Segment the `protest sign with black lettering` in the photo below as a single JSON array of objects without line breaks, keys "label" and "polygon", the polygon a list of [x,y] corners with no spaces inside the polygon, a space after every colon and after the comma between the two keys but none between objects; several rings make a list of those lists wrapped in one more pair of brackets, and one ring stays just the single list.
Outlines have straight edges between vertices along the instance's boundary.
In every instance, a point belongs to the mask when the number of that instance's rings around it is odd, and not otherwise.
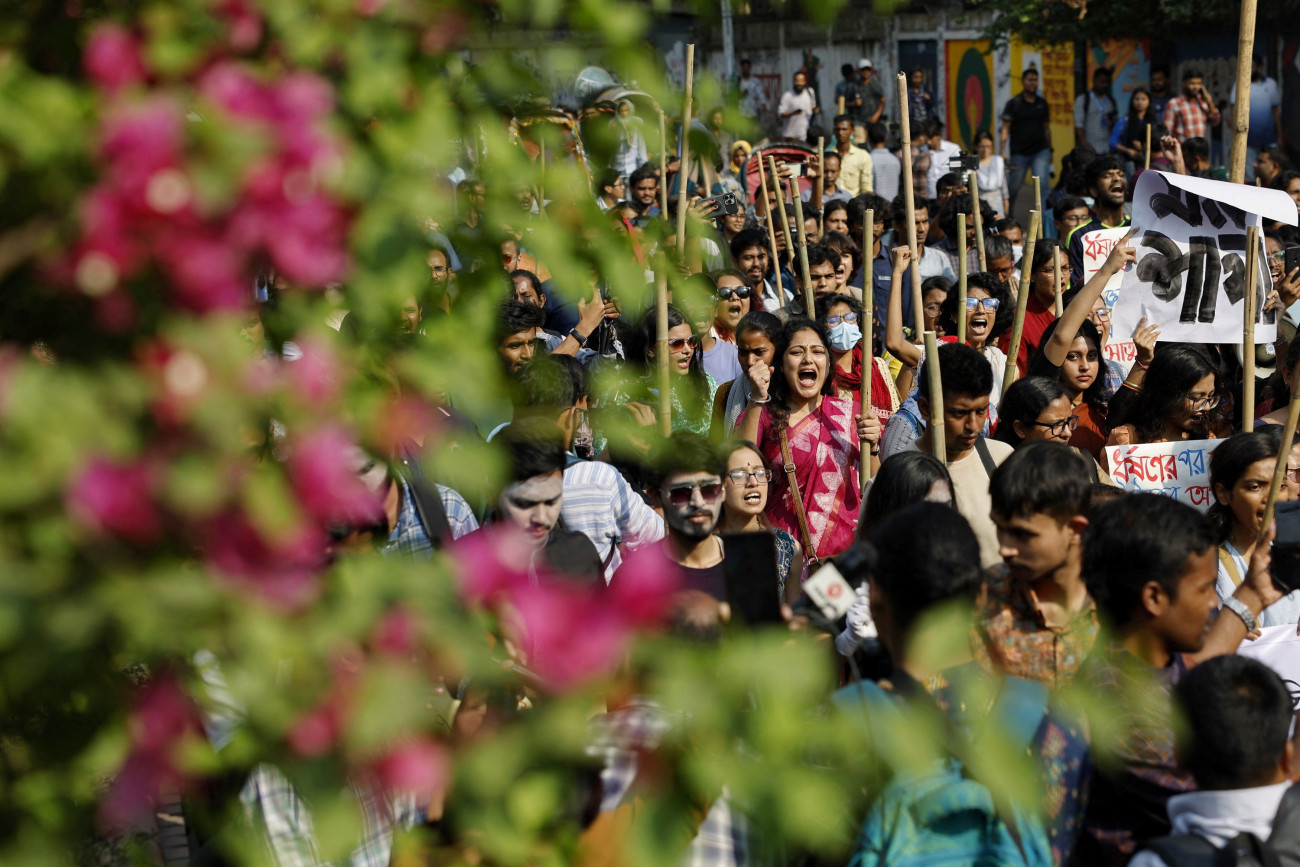
[{"label": "protest sign with black lettering", "polygon": [[1191,440],[1187,441],[1115,446],[1106,446],[1105,453],[1111,478],[1121,488],[1127,491],[1155,493],[1170,496],[1204,511],[1213,503],[1209,477],[1210,453],[1224,440]]},{"label": "protest sign with black lettering", "polygon": [[[1285,192],[1148,170],[1140,176],[1134,193],[1133,223],[1141,229],[1133,239],[1138,262],[1125,271],[1111,326],[1115,334],[1131,334],[1142,316],[1159,326],[1161,342],[1241,343],[1246,280],[1245,263],[1246,230],[1249,225],[1261,225],[1262,217],[1296,226],[1297,206]],[[1270,343],[1275,339],[1276,312],[1263,312],[1263,301],[1272,287],[1265,257],[1257,257],[1258,268],[1255,342]]]},{"label": "protest sign with black lettering", "polygon": [[1244,641],[1237,650],[1238,655],[1250,656],[1267,665],[1280,675],[1293,698],[1293,702],[1300,701],[1300,638],[1294,625],[1262,627],[1260,637],[1252,641]]},{"label": "protest sign with black lettering", "polygon": [[[1126,226],[1116,228],[1095,230],[1083,236],[1083,271],[1085,284],[1098,272],[1115,245],[1129,230]],[[1126,376],[1136,358],[1136,346],[1132,339],[1132,332],[1119,333],[1112,328],[1107,338],[1104,354],[1106,359],[1120,364]],[[1118,298],[1123,277],[1123,271],[1111,276],[1102,294],[1102,298],[1111,312],[1113,322],[1113,309]]]}]

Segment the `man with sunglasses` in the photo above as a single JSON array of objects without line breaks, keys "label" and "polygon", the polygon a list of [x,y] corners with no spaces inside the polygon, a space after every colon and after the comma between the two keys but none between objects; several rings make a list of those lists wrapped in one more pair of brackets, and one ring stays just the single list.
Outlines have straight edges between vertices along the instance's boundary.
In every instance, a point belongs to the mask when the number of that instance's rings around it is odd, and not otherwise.
[{"label": "man with sunglasses", "polygon": [[1055,442],[1034,442],[1017,449],[992,475],[990,486],[993,519],[1003,562],[987,571],[987,597],[974,624],[976,658],[984,667],[1059,688],[1072,678],[1091,650],[1098,633],[1096,606],[1082,577],[1082,534],[1088,523],[1092,477],[1083,459],[1069,447]]},{"label": "man with sunglasses", "polygon": [[664,550],[669,559],[680,567],[687,588],[700,591],[720,601],[725,601],[724,549],[721,538],[714,534],[722,507],[725,459],[707,438],[690,432],[679,431],[660,443],[652,460],[659,476],[654,493],[662,508],[666,527]]},{"label": "man with sunglasses", "polygon": [[[730,289],[722,290],[716,288],[712,279],[707,274],[695,274],[688,278],[676,294],[681,296],[678,306],[689,322],[695,339],[695,344],[701,351],[703,369],[716,382],[729,382],[744,375],[737,359],[737,349],[735,343],[721,340],[715,324],[718,308],[723,305],[720,300],[723,290],[730,295],[738,290]],[[670,343],[670,352],[680,352]],[[743,286],[743,290],[748,297],[748,288]]]}]

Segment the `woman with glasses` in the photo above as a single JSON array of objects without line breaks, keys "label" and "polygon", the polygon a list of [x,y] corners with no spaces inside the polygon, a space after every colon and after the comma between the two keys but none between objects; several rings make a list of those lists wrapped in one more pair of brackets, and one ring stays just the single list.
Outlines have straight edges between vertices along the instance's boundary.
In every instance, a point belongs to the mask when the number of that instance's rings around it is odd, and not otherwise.
[{"label": "woman with glasses", "polygon": [[[1263,520],[1271,482],[1281,441],[1281,429],[1274,426],[1261,431],[1235,434],[1213,450],[1210,461],[1210,483],[1214,501],[1206,516],[1213,526],[1219,541],[1216,590],[1221,602],[1233,594],[1246,575]],[[1300,591],[1296,591],[1267,607],[1258,618],[1259,626],[1275,626],[1293,624],[1300,620]],[[1284,501],[1292,498],[1286,490],[1278,498]]]},{"label": "woman with glasses", "polygon": [[1113,427],[1107,445],[1121,445],[1216,438],[1216,429],[1221,427],[1222,420],[1214,411],[1220,404],[1218,368],[1204,350],[1188,344],[1168,344],[1157,352],[1146,374],[1143,386],[1126,415],[1126,423]]},{"label": "woman with glasses", "polygon": [[[710,411],[717,384],[704,370],[697,340],[690,323],[676,307],[668,305],[668,347],[671,384],[670,393],[672,431],[687,430],[707,436],[711,419]],[[643,357],[646,372],[639,380],[642,402],[654,408],[658,408],[657,323],[655,315],[647,315],[642,325],[640,338],[644,341]]]},{"label": "woman with glasses", "polygon": [[830,338],[824,326],[804,318],[793,318],[783,326],[775,345],[775,370],[759,363],[747,370],[752,394],[737,431],[741,437],[756,443],[771,466],[792,466],[790,472],[777,473],[769,493],[768,516],[773,525],[795,535],[804,551],[820,559],[838,555],[851,544],[860,506],[861,483],[859,473],[863,441],[875,456],[882,428],[874,413],[854,415],[852,403],[832,395]]},{"label": "woman with glasses", "polygon": [[[991,401],[995,407],[999,405],[1006,363],[1005,353],[996,346],[996,341],[1013,323],[1014,309],[1004,284],[991,274],[985,273],[968,274],[966,308],[966,343],[980,351],[992,366],[994,379]],[[959,298],[957,292],[949,292],[940,309],[938,324],[944,334],[956,337],[958,329],[958,310]]]},{"label": "woman with glasses", "polygon": [[[1043,441],[1070,444],[1072,436],[1079,426],[1079,418],[1075,411],[1070,394],[1058,377],[1030,376],[1012,383],[999,405],[999,422],[994,438],[1017,448],[1028,443]],[[1094,482],[1114,485],[1113,481],[1090,452],[1073,445],[1074,450],[1088,464]]]},{"label": "woman with glasses", "polygon": [[726,463],[726,473],[724,479],[724,498],[717,530],[719,535],[760,532],[770,532],[776,537],[777,571],[784,600],[791,603],[798,596],[802,566],[802,556],[795,538],[787,531],[773,526],[768,520],[766,514],[770,484],[773,480],[773,474],[763,455],[752,442],[737,441],[732,444]]},{"label": "woman with glasses", "polygon": [[827,328],[830,338],[833,383],[835,396],[853,402],[855,414],[861,412],[861,392],[864,357],[872,357],[872,384],[871,407],[883,427],[898,408],[900,400],[886,362],[873,354],[863,341],[861,304],[845,293],[820,296],[816,301],[817,321]]},{"label": "woman with glasses", "polygon": [[714,315],[713,328],[717,339],[734,344],[736,340],[736,330],[742,318],[754,309],[754,298],[741,272],[735,269],[725,269],[712,274],[712,280],[716,293],[716,304]]}]

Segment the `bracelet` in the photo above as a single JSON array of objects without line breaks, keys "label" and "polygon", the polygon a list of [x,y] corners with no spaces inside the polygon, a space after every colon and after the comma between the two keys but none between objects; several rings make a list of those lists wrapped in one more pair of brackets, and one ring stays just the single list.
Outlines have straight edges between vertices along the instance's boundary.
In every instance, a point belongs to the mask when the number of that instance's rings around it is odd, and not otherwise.
[{"label": "bracelet", "polygon": [[1135,362],[1141,369],[1145,371],[1149,370],[1149,365],[1143,362],[1139,359],[1135,358]]},{"label": "bracelet", "polygon": [[1258,624],[1257,620],[1246,605],[1234,597],[1231,596],[1224,600],[1223,608],[1231,611],[1242,619],[1248,632],[1255,632],[1258,628]]},{"label": "bracelet", "polygon": [[760,400],[752,396],[748,398],[748,403],[759,404],[766,404],[770,402],[771,398],[770,396],[766,397]]},{"label": "bracelet", "polygon": [[580,347],[584,347],[589,337],[582,335],[575,327],[570,330],[569,335],[573,337]]},{"label": "bracelet", "polygon": [[1141,393],[1142,389],[1142,385],[1135,385],[1131,383],[1130,384],[1127,380],[1122,383],[1122,387],[1127,388],[1136,393]]}]

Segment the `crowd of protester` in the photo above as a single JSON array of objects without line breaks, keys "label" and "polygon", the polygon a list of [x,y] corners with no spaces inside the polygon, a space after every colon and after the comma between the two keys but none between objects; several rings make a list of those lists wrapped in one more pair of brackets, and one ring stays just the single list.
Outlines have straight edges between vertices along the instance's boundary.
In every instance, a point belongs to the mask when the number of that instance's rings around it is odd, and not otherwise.
[{"label": "crowd of protester", "polygon": [[[1083,280],[1082,237],[1095,228],[1124,226],[1152,98],[1139,98],[1099,154],[1093,120],[1086,116],[1029,261],[1023,226],[1007,217],[1019,185],[1006,172],[1039,167],[1044,119],[1032,70],[1004,119],[1005,161],[988,132],[977,143],[981,195],[947,165],[951,147],[917,87],[919,158],[914,164],[916,249],[908,245],[909,211],[868,63],[845,71],[847,113],[834,117],[832,146],[808,160],[800,230],[791,176],[764,172],[766,198],[744,177],[750,144],[734,139],[719,151],[716,181],[667,161],[669,178],[641,143],[592,182],[609,234],[629,237],[649,278],[657,251],[672,249],[677,198],[739,191],[739,213],[691,200],[662,335],[654,304],[627,304],[600,273],[585,287],[557,282],[529,234],[547,205],[525,190],[518,225],[485,228],[479,208],[490,178],[464,177],[456,187],[459,222],[430,232],[428,292],[408,302],[400,329],[418,336],[432,320],[457,316],[459,269],[499,270],[500,302],[492,338],[511,403],[495,407],[450,396],[442,410],[459,433],[498,444],[509,468],[496,496],[481,503],[425,476],[413,460],[373,482],[385,493],[386,520],[372,530],[384,552],[423,558],[497,524],[516,527],[532,542],[538,572],[591,587],[616,587],[629,553],[659,548],[685,581],[678,628],[710,641],[732,614],[727,559],[753,534],[772,536],[771,594],[793,626],[817,620],[803,587],[832,559],[858,595],[833,637],[844,686],[832,703],[874,729],[881,767],[852,863],[886,863],[927,850],[952,856],[926,863],[1192,864],[1198,845],[1266,845],[1300,858],[1295,811],[1294,697],[1274,672],[1234,652],[1261,627],[1300,622],[1300,592],[1284,594],[1270,577],[1270,529],[1261,525],[1300,349],[1284,324],[1258,391],[1257,430],[1242,433],[1242,368],[1237,347],[1161,342],[1156,323],[1140,323],[1131,370],[1105,357],[1111,322],[1101,289],[1137,256],[1129,238],[1117,243],[1098,274]],[[1226,439],[1212,455],[1209,514],[1160,495],[1122,492],[1110,478],[1106,445]],[[632,794],[661,729],[651,697],[641,696],[601,716],[600,816],[587,827],[594,860]],[[685,858],[691,864],[747,864],[763,829],[748,826],[722,795],[706,810]],[[1036,788],[1022,803],[980,797],[981,734],[990,730],[1030,763]],[[895,762],[890,717],[936,720],[951,733],[935,771],[917,776]],[[1273,285],[1266,303],[1281,312],[1300,299],[1300,269],[1283,274],[1281,253],[1297,241],[1289,226],[1265,231]],[[1203,175],[1196,135],[1154,137],[1167,170]],[[466,263],[466,238],[500,235],[500,262]],[[967,294],[958,310],[959,215],[966,216]],[[1291,450],[1281,501],[1300,496],[1299,445]],[[1289,192],[1300,180],[1264,150],[1256,167],[1279,166],[1270,183]],[[1019,352],[1006,366],[1020,293],[1029,293]],[[799,76],[779,112],[788,121],[808,103]],[[938,336],[937,355],[927,356],[916,322]],[[973,685],[993,682],[995,699],[970,701]],[[1065,699],[1077,687],[1095,700],[1084,710]],[[941,421],[943,450],[936,456],[933,418]],[[917,312],[910,268],[922,278]]]}]

